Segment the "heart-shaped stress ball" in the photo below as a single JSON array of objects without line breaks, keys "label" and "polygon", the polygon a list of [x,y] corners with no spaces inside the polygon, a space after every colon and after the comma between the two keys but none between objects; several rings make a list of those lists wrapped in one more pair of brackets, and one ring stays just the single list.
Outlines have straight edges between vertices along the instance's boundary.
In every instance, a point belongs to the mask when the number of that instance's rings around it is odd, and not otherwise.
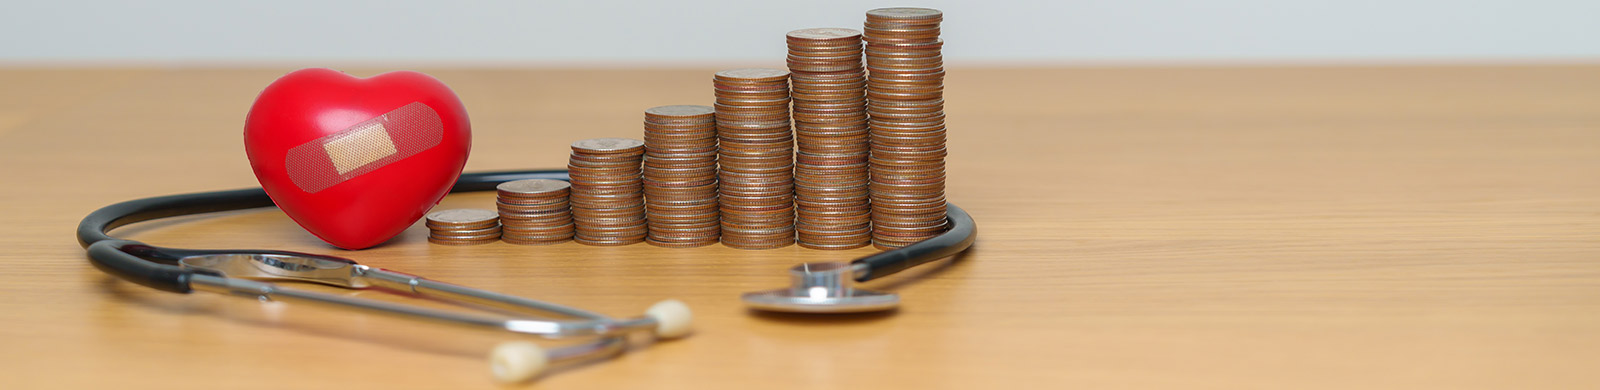
[{"label": "heart-shaped stress ball", "polygon": [[329,69],[299,69],[282,77],[264,89],[248,113],[244,131],[245,149],[257,179],[277,206],[306,230],[330,244],[347,249],[364,249],[391,239],[415,222],[448,193],[462,171],[470,150],[470,125],[464,106],[447,86],[426,74],[406,71],[391,72],[364,79]]}]

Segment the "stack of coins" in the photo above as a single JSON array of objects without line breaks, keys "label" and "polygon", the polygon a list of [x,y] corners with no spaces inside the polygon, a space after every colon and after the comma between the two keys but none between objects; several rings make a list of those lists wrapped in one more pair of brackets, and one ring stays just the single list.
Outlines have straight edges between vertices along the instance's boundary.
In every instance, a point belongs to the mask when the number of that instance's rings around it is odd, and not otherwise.
[{"label": "stack of coins", "polygon": [[788,71],[776,69],[747,68],[727,70],[716,73],[713,80],[716,100],[715,117],[719,144],[719,201],[721,209],[721,241],[725,246],[741,249],[766,249],[792,245],[795,240],[793,193],[793,135],[790,125]]},{"label": "stack of coins", "polygon": [[575,241],[589,245],[626,245],[644,241],[647,233],[641,178],[641,166],[645,143],[638,140],[618,138],[599,138],[574,142],[568,166],[571,186],[571,212],[575,225]]},{"label": "stack of coins", "polygon": [[789,69],[791,73],[794,127],[798,152],[794,171],[797,239],[799,246],[816,249],[850,249],[868,245],[871,241],[870,207],[868,193],[868,121],[865,96],[867,76],[862,64],[861,32],[840,28],[815,28],[791,31],[787,35]]},{"label": "stack of coins", "polygon": [[567,241],[573,237],[575,229],[569,206],[570,183],[560,180],[538,179],[529,179],[502,183],[497,186],[498,197],[496,202],[502,226],[501,240],[511,244],[532,245],[553,244]]},{"label": "stack of coins", "polygon": [[469,245],[484,244],[499,240],[502,234],[498,215],[495,211],[479,209],[451,209],[431,213],[427,215],[425,225],[430,229],[429,241],[436,244],[447,245]]},{"label": "stack of coins", "polygon": [[874,245],[880,248],[899,248],[939,234],[946,230],[945,171],[946,144],[942,92],[944,74],[939,36],[942,13],[937,10],[922,8],[884,8],[867,11],[864,33],[866,62],[869,73],[867,92],[871,136],[870,185]]},{"label": "stack of coins", "polygon": [[718,243],[720,235],[719,204],[717,194],[717,164],[718,144],[713,107],[698,105],[673,105],[649,108],[645,111],[644,132],[645,153],[644,157],[643,180],[648,230],[647,242],[653,245],[667,247],[696,247]]}]

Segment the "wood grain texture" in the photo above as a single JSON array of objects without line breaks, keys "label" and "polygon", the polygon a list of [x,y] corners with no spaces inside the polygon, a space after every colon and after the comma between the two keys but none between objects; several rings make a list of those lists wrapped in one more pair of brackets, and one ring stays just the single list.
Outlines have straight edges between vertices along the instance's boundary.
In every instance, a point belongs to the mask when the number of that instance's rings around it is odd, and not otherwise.
[{"label": "wood grain texture", "polygon": [[[784,269],[796,262],[849,259],[872,251],[823,252],[794,247],[765,251],[564,245],[446,247],[426,244],[421,224],[380,248],[348,253],[320,243],[275,210],[254,210],[129,226],[117,233],[162,246],[276,248],[347,256],[371,265],[622,315],[635,314],[659,299],[681,298],[696,311],[694,336],[638,349],[612,361],[561,370],[534,384],[542,388],[780,389],[795,388],[1594,388],[1600,382],[1600,176],[1600,66],[1541,67],[953,69],[948,76],[949,199],[975,215],[981,238],[969,255],[870,285],[902,293],[905,306],[895,315],[800,317],[750,315],[739,306],[737,294],[786,284]],[[502,335],[299,305],[267,304],[218,295],[162,293],[119,281],[92,268],[70,234],[80,218],[96,207],[131,198],[255,185],[240,144],[242,119],[258,90],[289,69],[13,70],[0,70],[0,205],[4,214],[0,282],[0,388],[491,388],[483,355]],[[432,70],[466,102],[475,130],[470,170],[561,167],[571,140],[607,136],[637,137],[644,107],[710,102],[709,70]],[[490,207],[492,194],[447,197],[442,207]],[[359,296],[401,301],[391,293],[324,289]]]}]

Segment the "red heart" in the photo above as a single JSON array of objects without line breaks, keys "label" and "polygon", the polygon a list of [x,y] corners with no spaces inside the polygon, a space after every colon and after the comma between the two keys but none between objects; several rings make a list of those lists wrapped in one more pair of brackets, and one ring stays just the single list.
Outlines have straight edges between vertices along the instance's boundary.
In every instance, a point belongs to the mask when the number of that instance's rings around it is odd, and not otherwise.
[{"label": "red heart", "polygon": [[413,224],[446,195],[462,171],[470,150],[470,125],[463,105],[447,86],[426,74],[407,71],[390,72],[364,79],[329,69],[315,68],[295,71],[278,79],[261,92],[248,114],[244,131],[246,152],[260,184],[280,209],[312,234],[333,245],[347,249],[363,249],[385,242]]}]

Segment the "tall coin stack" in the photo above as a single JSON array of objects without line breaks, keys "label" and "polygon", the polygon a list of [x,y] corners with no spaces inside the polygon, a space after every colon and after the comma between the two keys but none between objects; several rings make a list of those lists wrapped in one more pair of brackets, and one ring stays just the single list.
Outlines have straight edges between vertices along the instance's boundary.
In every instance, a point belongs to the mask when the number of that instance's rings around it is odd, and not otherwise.
[{"label": "tall coin stack", "polygon": [[789,111],[789,72],[777,69],[748,68],[719,71],[713,77],[716,99],[715,116],[719,145],[719,201],[721,208],[721,241],[725,246],[741,249],[764,249],[788,246],[795,242],[793,191],[793,139]]},{"label": "tall coin stack", "polygon": [[425,225],[430,231],[428,240],[433,243],[443,245],[468,245],[485,244],[499,240],[502,234],[498,216],[495,211],[479,209],[450,209],[427,214]]},{"label": "tall coin stack", "polygon": [[653,245],[667,247],[695,247],[718,243],[720,235],[719,204],[717,194],[717,165],[718,143],[713,107],[699,105],[672,105],[656,107],[645,110],[644,133],[645,152],[642,183],[645,199],[648,230],[647,242]]},{"label": "tall coin stack", "polygon": [[797,151],[794,174],[798,245],[814,249],[850,249],[868,245],[871,241],[870,207],[868,193],[868,123],[866,109],[867,74],[862,65],[861,32],[840,28],[814,28],[791,31],[787,34],[788,56],[787,60],[792,84],[793,114]]},{"label": "tall coin stack", "polygon": [[575,229],[569,206],[570,185],[567,181],[543,179],[528,179],[505,182],[497,186],[497,205],[502,226],[501,240],[511,244],[532,245],[553,244],[567,241],[573,237]]},{"label": "tall coin stack", "polygon": [[574,240],[589,245],[626,245],[644,241],[647,233],[641,178],[641,166],[645,143],[638,140],[618,138],[599,138],[573,142],[568,166],[571,185],[571,211],[576,228]]},{"label": "tall coin stack", "polygon": [[882,8],[867,11],[863,37],[866,42],[865,58],[869,74],[867,92],[871,145],[870,174],[872,235],[874,246],[885,249],[902,247],[942,233],[947,228],[945,196],[945,159],[947,155],[942,95],[944,71],[942,65],[940,30],[942,11],[923,8]]}]

